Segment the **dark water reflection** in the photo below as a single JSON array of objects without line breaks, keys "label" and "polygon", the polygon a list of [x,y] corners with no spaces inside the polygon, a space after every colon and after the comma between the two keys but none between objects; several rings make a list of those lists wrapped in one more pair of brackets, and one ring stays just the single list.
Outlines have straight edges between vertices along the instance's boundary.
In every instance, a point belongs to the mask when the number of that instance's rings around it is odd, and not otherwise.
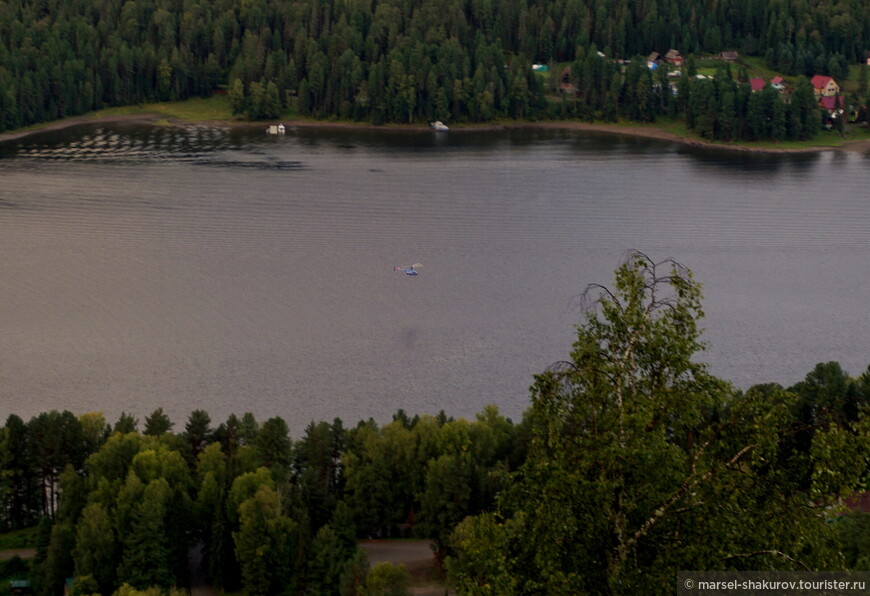
[{"label": "dark water reflection", "polygon": [[[6,411],[28,416],[45,409],[102,410],[113,419],[124,409],[141,417],[161,405],[180,423],[193,408],[204,408],[219,420],[232,411],[285,416],[297,433],[310,419],[386,419],[397,409],[471,415],[491,401],[516,418],[526,406],[531,375],[567,355],[580,314],[573,300],[589,282],[607,282],[628,248],[639,248],[657,258],[673,257],[691,267],[705,286],[709,350],[704,356],[716,373],[744,387],[763,380],[793,384],[818,361],[837,360],[856,375],[870,362],[868,309],[870,256],[867,156],[843,153],[768,156],[694,149],[644,139],[543,130],[448,133],[298,129],[276,138],[257,128],[117,126],[81,126],[0,145],[0,329],[0,371]],[[425,264],[415,279],[393,271],[394,265]]]}]

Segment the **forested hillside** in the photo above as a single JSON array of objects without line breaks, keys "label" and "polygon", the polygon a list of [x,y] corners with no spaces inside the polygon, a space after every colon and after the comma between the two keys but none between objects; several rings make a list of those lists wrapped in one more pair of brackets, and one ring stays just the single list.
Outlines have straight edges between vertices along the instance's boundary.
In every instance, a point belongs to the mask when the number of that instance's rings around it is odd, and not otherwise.
[{"label": "forested hillside", "polygon": [[[291,2],[273,0],[5,0],[0,3],[0,131],[109,106],[210,95],[219,86],[229,90],[235,110],[254,119],[274,116],[289,106],[305,115],[385,122],[444,120],[483,121],[498,117],[637,117],[626,110],[634,102],[640,80],[647,94],[655,94],[654,81],[615,78],[583,82],[582,92],[591,84],[602,93],[580,94],[580,106],[548,110],[546,80],[531,73],[531,63],[575,64],[573,77],[578,84],[583,60],[596,49],[610,58],[625,59],[675,47],[684,55],[710,53],[728,49],[766,57],[774,67],[793,75],[831,74],[861,60],[870,46],[870,12],[862,0],[821,1],[747,0],[504,0],[302,0]],[[667,111],[662,100],[651,103],[653,115]]]},{"label": "forested hillside", "polygon": [[138,589],[186,586],[190,581],[189,553],[199,553],[207,582],[231,591],[242,586],[247,594],[363,595],[368,565],[356,546],[357,537],[414,536],[429,538],[452,583],[464,594],[599,594],[672,593],[677,570],[795,570],[868,569],[870,514],[847,514],[843,499],[868,488],[870,455],[870,370],[853,379],[836,362],[820,363],[802,381],[787,389],[771,382],[739,392],[699,364],[701,295],[691,273],[672,262],[656,263],[635,254],[619,269],[612,289],[592,285],[585,318],[570,356],[534,378],[530,405],[519,424],[505,418],[491,405],[471,421],[431,415],[410,417],[401,409],[382,427],[369,419],[346,429],[341,421],[311,423],[295,441],[280,416],[259,422],[249,413],[214,426],[205,410],[192,411],[182,430],[158,408],[142,424],[126,413],[110,425],[101,414],[43,413],[26,422],[11,414],[0,431],[0,521],[7,530],[39,523],[39,544],[30,575],[38,594],[57,594],[66,578],[74,578],[74,594],[113,594],[123,583]]}]

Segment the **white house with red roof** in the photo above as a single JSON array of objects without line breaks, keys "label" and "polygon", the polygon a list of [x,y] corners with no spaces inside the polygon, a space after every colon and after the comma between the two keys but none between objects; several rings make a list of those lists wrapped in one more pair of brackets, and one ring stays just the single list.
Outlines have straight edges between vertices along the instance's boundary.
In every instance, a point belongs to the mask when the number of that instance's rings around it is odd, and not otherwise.
[{"label": "white house with red roof", "polygon": [[826,97],[833,96],[839,93],[840,89],[839,85],[834,80],[832,77],[821,75],[814,75],[810,81],[814,89],[816,95]]},{"label": "white house with red roof", "polygon": [[778,91],[782,91],[784,88],[784,80],[781,76],[776,76],[770,80],[771,86]]}]

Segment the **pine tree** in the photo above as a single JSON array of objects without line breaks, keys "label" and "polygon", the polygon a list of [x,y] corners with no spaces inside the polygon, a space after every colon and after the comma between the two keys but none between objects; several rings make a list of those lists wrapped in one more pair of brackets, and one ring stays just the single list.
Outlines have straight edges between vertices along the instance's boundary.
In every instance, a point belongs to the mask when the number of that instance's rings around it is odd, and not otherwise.
[{"label": "pine tree", "polygon": [[173,425],[167,415],[163,413],[163,408],[161,407],[153,411],[146,419],[144,433],[146,435],[159,436],[169,432]]},{"label": "pine tree", "polygon": [[194,461],[203,450],[207,444],[211,439],[213,431],[210,426],[211,420],[208,414],[203,410],[199,409],[193,411],[189,416],[188,421],[185,426],[185,431],[184,435],[190,447]]},{"label": "pine tree", "polygon": [[812,87],[805,77],[801,77],[796,86],[791,101],[793,107],[800,115],[801,124],[800,127],[801,134],[798,138],[802,140],[813,138],[819,131],[821,127],[821,114]]},{"label": "pine tree", "polygon": [[766,118],[764,96],[759,92],[755,92],[750,95],[747,108],[746,120],[747,132],[749,140],[758,140],[765,139],[768,135],[768,126]]},{"label": "pine tree", "polygon": [[233,80],[228,93],[231,113],[235,116],[239,116],[245,112],[246,102],[244,83],[238,78]]},{"label": "pine tree", "polygon": [[294,545],[292,541],[296,524],[282,513],[279,495],[274,489],[264,485],[239,507],[240,529],[233,533],[236,555],[241,567],[243,582],[246,592],[252,596],[266,596],[283,591],[289,587],[291,579]]},{"label": "pine tree", "polygon": [[153,586],[167,588],[176,583],[169,565],[170,553],[165,525],[166,511],[171,492],[169,485],[163,477],[150,482],[145,489],[142,501],[135,511],[130,530],[123,538],[124,546],[122,561],[118,571],[118,581],[127,583],[136,588],[143,589]]},{"label": "pine tree", "polygon": [[92,503],[85,508],[76,528],[76,540],[75,547],[72,552],[76,576],[91,576],[103,593],[110,593],[115,585],[116,553],[116,543],[111,521],[109,516],[105,509],[99,503]]}]

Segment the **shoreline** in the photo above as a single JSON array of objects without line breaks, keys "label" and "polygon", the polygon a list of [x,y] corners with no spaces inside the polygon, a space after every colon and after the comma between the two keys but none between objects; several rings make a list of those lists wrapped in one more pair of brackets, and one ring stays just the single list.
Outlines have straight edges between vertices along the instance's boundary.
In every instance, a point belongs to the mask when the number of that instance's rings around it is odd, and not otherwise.
[{"label": "shoreline", "polygon": [[[796,148],[757,147],[744,144],[726,144],[685,137],[667,130],[648,126],[570,121],[510,122],[471,124],[459,124],[451,127],[451,132],[508,130],[517,129],[548,129],[611,134],[671,142],[698,148],[766,154],[813,153],[829,151],[870,152],[870,139],[845,141],[841,146],[812,146]],[[56,131],[83,124],[118,123],[154,124],[160,120],[168,120],[157,112],[137,114],[110,115],[96,117],[86,115],[77,116],[38,125],[24,130],[0,133],[0,143],[16,140],[44,132]],[[284,120],[286,128],[309,128],[372,131],[418,132],[432,130],[428,124],[392,124],[376,125],[365,123],[307,120]],[[200,122],[180,119],[170,118],[167,123],[174,126],[186,127],[200,125],[207,125],[229,127],[253,127],[267,124],[259,122],[223,120],[204,120]]]},{"label": "shoreline", "polygon": [[160,114],[149,114],[109,115],[95,118],[87,115],[76,116],[50,122],[37,124],[27,128],[9,132],[0,133],[0,143],[6,142],[45,132],[55,131],[83,124],[116,123],[153,123],[160,119]]}]

